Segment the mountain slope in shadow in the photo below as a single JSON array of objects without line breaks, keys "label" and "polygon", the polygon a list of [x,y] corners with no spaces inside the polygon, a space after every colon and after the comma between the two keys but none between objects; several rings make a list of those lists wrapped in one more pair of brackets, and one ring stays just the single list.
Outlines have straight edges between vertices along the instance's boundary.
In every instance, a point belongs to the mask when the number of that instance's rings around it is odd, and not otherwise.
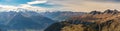
[{"label": "mountain slope in shadow", "polygon": [[[16,31],[23,30],[21,31],[32,30],[43,30],[47,27],[53,23],[55,22],[49,18],[43,16],[39,14],[38,14],[35,12],[28,12],[30,13],[22,12],[13,12],[15,13],[11,12],[3,12],[8,16],[4,16],[3,19],[4,19],[8,18],[7,22],[6,20],[2,20],[0,21],[5,21],[5,22],[0,24],[0,29],[4,31],[8,30],[6,31],[14,30],[18,30]],[[32,15],[31,13],[35,13],[35,14]],[[5,14],[1,13],[2,14],[4,14],[0,16],[2,16]],[[10,14],[11,13],[13,14]]]}]

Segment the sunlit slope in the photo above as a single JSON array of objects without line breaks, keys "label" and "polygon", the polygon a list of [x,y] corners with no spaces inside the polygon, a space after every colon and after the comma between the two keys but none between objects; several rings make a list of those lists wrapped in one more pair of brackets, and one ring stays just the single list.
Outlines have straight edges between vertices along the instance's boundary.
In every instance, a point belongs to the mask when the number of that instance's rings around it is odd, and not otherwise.
[{"label": "sunlit slope", "polygon": [[52,24],[52,25],[45,30],[46,31],[120,31],[120,20],[119,22],[120,18],[120,12],[116,10],[107,10],[103,12],[95,11],[93,11],[87,14],[86,15],[73,17],[65,21]]}]

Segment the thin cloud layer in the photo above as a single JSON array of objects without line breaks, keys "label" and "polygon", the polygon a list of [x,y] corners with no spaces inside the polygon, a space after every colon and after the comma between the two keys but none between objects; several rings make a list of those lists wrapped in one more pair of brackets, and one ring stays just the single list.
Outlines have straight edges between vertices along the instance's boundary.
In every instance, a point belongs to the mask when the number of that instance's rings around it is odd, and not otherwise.
[{"label": "thin cloud layer", "polygon": [[86,0],[89,1],[93,1],[104,2],[120,2],[120,0]]},{"label": "thin cloud layer", "polygon": [[[112,0],[98,0],[100,1],[96,0],[65,0],[59,1],[61,0],[57,0],[53,2],[58,2],[56,3],[66,6],[62,8],[70,9],[72,11],[78,12],[82,11],[83,12],[87,12],[95,10],[102,11],[108,9],[116,9],[120,10],[120,6],[119,8],[120,3]],[[102,2],[103,1],[105,2]],[[113,2],[112,3],[112,1],[113,1]]]},{"label": "thin cloud layer", "polygon": [[39,1],[27,2],[27,4],[40,4],[43,3],[41,4],[48,2],[44,0],[45,1]]},{"label": "thin cloud layer", "polygon": [[[97,10],[102,11],[108,9],[116,9],[120,10],[120,6],[119,8],[120,2],[119,3],[120,0],[32,0],[28,1],[24,0],[20,0],[23,1],[21,4],[17,4],[21,2],[15,3],[15,4],[19,5],[14,7],[16,7],[28,9],[47,9],[45,10],[39,10],[40,11],[46,11],[47,10],[48,11],[56,11],[60,10],[64,11],[66,10],[70,11],[81,12],[81,11],[84,12],[88,12],[93,10]],[[6,1],[4,0],[0,1],[0,3],[2,3]],[[16,2],[18,1],[9,0],[11,2],[11,1]],[[13,3],[13,7],[14,6],[13,2],[12,4],[9,5],[12,5]],[[0,4],[0,5],[4,5],[2,4]],[[8,0],[6,0],[7,2]],[[23,2],[24,2],[24,3],[23,4]]]},{"label": "thin cloud layer", "polygon": [[[33,0],[35,1],[30,1],[29,3],[29,1],[24,4],[18,4],[17,6],[11,5],[6,5],[0,4],[0,7],[1,11],[5,11],[16,10],[19,8],[30,10],[36,11],[43,12],[50,10],[52,11],[56,10],[56,8],[58,8],[60,7],[55,7],[54,9],[54,6],[58,6],[57,5],[52,3],[48,3],[47,0]],[[58,10],[60,9],[57,9],[57,11]],[[11,8],[11,6],[12,6],[12,7]]]}]

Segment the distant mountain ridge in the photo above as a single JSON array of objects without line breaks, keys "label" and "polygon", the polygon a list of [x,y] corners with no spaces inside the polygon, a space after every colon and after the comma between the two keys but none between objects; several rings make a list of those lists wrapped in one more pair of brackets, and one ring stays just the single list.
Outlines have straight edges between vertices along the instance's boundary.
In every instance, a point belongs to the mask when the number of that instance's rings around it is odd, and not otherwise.
[{"label": "distant mountain ridge", "polygon": [[24,11],[26,12],[21,11],[19,12],[11,11],[9,12],[0,12],[0,23],[1,21],[0,25],[0,29],[3,31],[16,30],[18,31],[21,30],[23,31],[31,29],[34,30],[43,30],[44,29],[51,24],[55,22],[56,21],[54,21],[51,19],[41,15],[40,14],[33,11]]},{"label": "distant mountain ridge", "polygon": [[3,31],[16,30],[18,31],[21,30],[23,31],[31,29],[35,31],[38,30],[42,31],[52,24],[56,22],[60,22],[65,20],[73,16],[77,16],[80,15],[78,16],[82,15],[81,16],[87,13],[81,12],[71,12],[67,11],[53,12],[39,12],[26,10],[22,9],[21,11],[9,11],[5,12],[4,10],[4,12],[0,12],[0,30]]},{"label": "distant mountain ridge", "polygon": [[56,12],[45,12],[41,14],[43,15],[54,20],[61,21],[65,20],[73,16],[79,16],[77,15],[81,16],[87,13],[83,12],[77,12],[65,11],[58,11]]},{"label": "distant mountain ridge", "polygon": [[103,12],[97,11],[92,11],[88,14],[94,14],[92,15],[97,14],[116,14],[120,13],[119,11],[115,9],[116,10],[112,10],[108,9]]}]

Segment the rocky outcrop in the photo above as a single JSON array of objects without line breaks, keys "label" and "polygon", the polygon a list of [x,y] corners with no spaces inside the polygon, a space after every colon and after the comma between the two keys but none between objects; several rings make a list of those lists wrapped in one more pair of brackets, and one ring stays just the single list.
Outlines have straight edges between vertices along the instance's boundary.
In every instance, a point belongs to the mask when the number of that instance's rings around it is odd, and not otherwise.
[{"label": "rocky outcrop", "polygon": [[114,14],[112,15],[120,13],[119,11],[115,9],[113,10],[108,9],[103,12],[97,11],[92,11],[88,14],[96,15],[97,14]]},{"label": "rocky outcrop", "polygon": [[119,11],[115,9],[116,10],[111,10],[109,9],[105,11],[102,13],[111,14],[118,14],[119,12]]},{"label": "rocky outcrop", "polygon": [[101,14],[103,12],[95,11],[91,11],[89,14],[95,15],[96,14]]}]

